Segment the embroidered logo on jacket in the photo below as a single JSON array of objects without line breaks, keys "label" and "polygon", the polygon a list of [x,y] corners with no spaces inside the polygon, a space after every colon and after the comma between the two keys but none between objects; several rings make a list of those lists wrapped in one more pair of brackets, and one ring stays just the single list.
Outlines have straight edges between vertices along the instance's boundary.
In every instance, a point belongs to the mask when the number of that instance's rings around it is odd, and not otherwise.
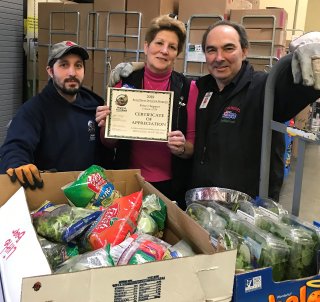
[{"label": "embroidered logo on jacket", "polygon": [[224,110],[221,120],[222,123],[235,123],[239,114],[240,114],[240,108],[235,106],[228,106],[230,107],[226,107]]}]

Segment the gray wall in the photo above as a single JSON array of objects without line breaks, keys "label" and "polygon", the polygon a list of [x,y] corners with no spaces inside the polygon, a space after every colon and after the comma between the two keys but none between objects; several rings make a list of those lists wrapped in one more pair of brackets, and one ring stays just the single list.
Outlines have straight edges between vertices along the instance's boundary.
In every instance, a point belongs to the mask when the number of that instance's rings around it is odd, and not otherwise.
[{"label": "gray wall", "polygon": [[0,0],[0,146],[3,142],[6,134],[7,125],[22,102],[23,86],[23,0]]}]

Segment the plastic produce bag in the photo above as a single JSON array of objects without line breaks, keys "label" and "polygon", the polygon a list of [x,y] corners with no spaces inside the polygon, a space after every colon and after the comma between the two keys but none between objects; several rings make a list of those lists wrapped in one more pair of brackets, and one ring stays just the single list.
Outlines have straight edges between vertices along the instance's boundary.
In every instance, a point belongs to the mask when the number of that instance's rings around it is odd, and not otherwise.
[{"label": "plastic produce bag", "polygon": [[103,247],[110,243],[113,246],[119,244],[127,237],[134,233],[137,226],[137,222],[142,204],[142,190],[126,196],[116,199],[107,209],[103,211],[101,215],[85,233],[84,241],[88,243],[91,249],[95,250]]},{"label": "plastic produce bag", "polygon": [[95,211],[87,209],[72,207],[69,205],[66,204],[62,205],[58,205],[49,207],[42,211],[33,214],[33,224],[37,233],[42,236],[52,241],[57,242],[69,242],[79,236],[101,215],[101,211]]},{"label": "plastic produce bag", "polygon": [[71,258],[62,264],[54,273],[62,273],[75,272],[94,268],[114,266],[112,258],[110,255],[110,247],[108,244],[106,247],[93,251],[82,254]]},{"label": "plastic produce bag", "polygon": [[42,249],[49,263],[52,270],[54,271],[60,264],[64,262],[70,258],[79,254],[78,249],[78,247],[74,244],[69,244],[55,243],[48,240],[44,238],[39,236],[38,239],[40,243]]},{"label": "plastic produce bag", "polygon": [[135,240],[131,243],[123,253],[119,259],[118,265],[135,264],[139,264],[161,260],[165,258],[171,258],[168,249],[170,246],[169,244],[156,237],[146,234],[140,234],[138,235],[134,235]]},{"label": "plastic produce bag", "polygon": [[120,192],[114,188],[114,185],[110,182],[108,180],[102,167],[96,165],[92,165],[87,169],[80,173],[76,181],[61,188],[71,204],[78,207],[107,207],[111,204],[113,200],[122,196]]}]

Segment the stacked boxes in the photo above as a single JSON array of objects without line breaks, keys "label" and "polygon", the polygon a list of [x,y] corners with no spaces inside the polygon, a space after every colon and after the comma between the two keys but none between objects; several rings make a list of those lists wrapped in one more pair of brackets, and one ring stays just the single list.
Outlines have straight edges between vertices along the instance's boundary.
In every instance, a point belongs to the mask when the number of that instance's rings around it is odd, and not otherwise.
[{"label": "stacked boxes", "polygon": [[270,62],[267,58],[258,58],[261,57],[273,57],[277,60],[286,54],[286,29],[288,16],[286,11],[282,8],[266,8],[268,9],[236,10],[231,10],[230,15],[230,20],[234,22],[241,23],[245,26],[248,34],[248,38],[250,42],[249,56],[249,60],[252,59],[252,63],[256,70],[264,70],[266,65]]},{"label": "stacked boxes", "polygon": [[[174,67],[176,71],[192,75],[206,74],[207,70],[201,47],[202,36],[208,26],[221,18],[230,19],[236,22],[244,22],[251,44],[249,57],[256,69],[264,70],[266,65],[271,64],[268,59],[260,60],[259,56],[279,58],[285,54],[287,13],[282,8],[264,9],[255,9],[259,7],[259,0],[150,0],[147,6],[144,0],[122,0],[118,1],[106,0],[95,0],[94,3],[75,3],[71,2],[59,3],[39,3],[38,9],[39,21],[39,76],[39,91],[47,82],[47,73],[45,69],[48,53],[48,45],[64,40],[72,40],[89,49],[90,58],[86,65],[85,86],[105,98],[105,88],[110,72],[118,63],[128,61],[144,60],[143,50],[145,33],[150,22],[153,18],[163,14],[173,14],[178,15],[178,19],[188,24],[189,37],[188,44],[177,59]],[[268,16],[274,16],[276,25],[275,31],[273,34],[273,19]],[[258,18],[246,18],[250,15],[262,16]],[[274,46],[271,50],[271,41],[273,37]],[[249,4],[253,9],[245,9]],[[232,9],[235,7],[242,7],[243,9]],[[141,22],[139,28],[139,18],[141,14]]]},{"label": "stacked boxes", "polygon": [[[46,69],[50,42],[52,44],[66,40],[71,40],[83,46],[87,45],[89,40],[93,39],[93,28],[92,26],[87,29],[87,17],[89,12],[93,10],[93,4],[87,3],[81,4],[70,2],[72,3],[43,3],[39,2],[38,7],[39,22],[38,37],[39,46],[38,49],[38,77],[39,81],[38,92],[47,84],[48,76]],[[89,52],[90,57],[86,64],[86,73],[84,85],[90,89],[92,88],[93,76],[93,53]]]}]

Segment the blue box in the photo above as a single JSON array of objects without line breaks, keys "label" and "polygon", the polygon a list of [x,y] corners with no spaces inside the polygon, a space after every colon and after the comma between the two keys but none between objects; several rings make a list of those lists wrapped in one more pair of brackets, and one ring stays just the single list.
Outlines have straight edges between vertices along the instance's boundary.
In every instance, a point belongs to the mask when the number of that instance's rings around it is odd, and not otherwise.
[{"label": "blue box", "polygon": [[237,274],[235,278],[233,296],[232,302],[320,302],[320,275],[301,279],[278,282],[274,282],[272,279],[272,268],[265,268],[243,273]]}]

